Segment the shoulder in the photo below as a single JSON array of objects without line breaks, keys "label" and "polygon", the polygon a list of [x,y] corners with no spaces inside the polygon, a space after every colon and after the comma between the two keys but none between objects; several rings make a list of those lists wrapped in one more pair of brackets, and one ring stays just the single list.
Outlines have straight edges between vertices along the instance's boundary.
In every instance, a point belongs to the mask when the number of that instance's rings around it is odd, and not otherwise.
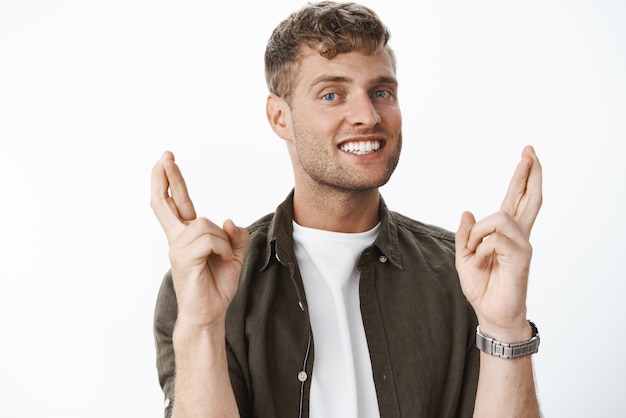
[{"label": "shoulder", "polygon": [[432,239],[446,241],[454,243],[455,237],[454,233],[442,227],[421,222],[399,213],[392,211],[390,213],[390,217],[395,224],[400,228],[418,237],[431,237]]},{"label": "shoulder", "polygon": [[409,251],[417,251],[424,254],[428,254],[431,257],[437,257],[443,255],[450,257],[454,257],[455,247],[455,234],[447,229],[434,225],[421,222],[396,212],[389,212],[389,219],[394,226],[397,236],[397,241],[401,252],[405,254]]},{"label": "shoulder", "polygon": [[249,238],[247,254],[248,262],[251,257],[258,258],[268,259],[267,258],[270,254],[272,246],[271,242],[272,242],[271,232],[274,224],[275,213],[270,213],[260,218],[253,223],[246,227],[249,234]]},{"label": "shoulder", "polygon": [[269,242],[275,240],[280,236],[282,237],[286,233],[291,231],[291,224],[293,216],[293,190],[282,203],[280,203],[274,212],[266,214],[247,227],[250,237],[252,243]]},{"label": "shoulder", "polygon": [[258,219],[254,222],[248,226],[246,228],[251,237],[260,235],[267,236],[269,230],[271,225],[274,218],[275,213],[270,213]]}]

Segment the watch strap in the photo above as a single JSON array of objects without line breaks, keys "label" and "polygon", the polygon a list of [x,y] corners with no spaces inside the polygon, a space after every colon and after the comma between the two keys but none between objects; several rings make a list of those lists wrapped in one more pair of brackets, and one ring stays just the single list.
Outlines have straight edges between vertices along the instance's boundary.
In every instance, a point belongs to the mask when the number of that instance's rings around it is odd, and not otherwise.
[{"label": "watch strap", "polygon": [[525,357],[537,353],[540,342],[539,332],[535,324],[529,320],[528,322],[532,330],[532,336],[530,340],[519,343],[506,343],[500,342],[481,333],[478,325],[476,333],[476,346],[482,351],[487,354],[506,359],[515,359]]}]

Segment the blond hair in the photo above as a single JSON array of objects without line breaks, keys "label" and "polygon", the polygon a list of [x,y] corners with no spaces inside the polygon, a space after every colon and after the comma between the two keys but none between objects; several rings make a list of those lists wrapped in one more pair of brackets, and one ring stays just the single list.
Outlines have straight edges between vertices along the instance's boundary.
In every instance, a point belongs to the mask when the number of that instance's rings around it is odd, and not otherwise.
[{"label": "blond hair", "polygon": [[337,54],[358,51],[368,54],[375,54],[386,48],[395,67],[395,57],[388,43],[391,34],[374,11],[364,6],[354,3],[337,3],[328,0],[316,3],[309,3],[298,11],[293,13],[275,28],[267,44],[265,55],[265,72],[268,90],[290,102],[299,69],[301,54],[304,48],[311,48],[327,59],[333,59]]}]

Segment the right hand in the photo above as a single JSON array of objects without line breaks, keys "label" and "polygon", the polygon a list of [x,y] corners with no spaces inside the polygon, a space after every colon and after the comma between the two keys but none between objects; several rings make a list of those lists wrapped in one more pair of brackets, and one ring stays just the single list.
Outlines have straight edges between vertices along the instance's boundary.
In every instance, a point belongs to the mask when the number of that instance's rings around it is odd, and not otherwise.
[{"label": "right hand", "polygon": [[196,328],[207,328],[217,324],[224,324],[226,311],[236,292],[249,236],[245,228],[238,227],[230,220],[226,220],[221,228],[206,218],[197,218],[193,204],[189,196],[185,182],[171,152],[166,151],[153,168],[151,180],[151,206],[167,237],[169,245],[169,255],[178,306],[178,314],[177,323]]}]

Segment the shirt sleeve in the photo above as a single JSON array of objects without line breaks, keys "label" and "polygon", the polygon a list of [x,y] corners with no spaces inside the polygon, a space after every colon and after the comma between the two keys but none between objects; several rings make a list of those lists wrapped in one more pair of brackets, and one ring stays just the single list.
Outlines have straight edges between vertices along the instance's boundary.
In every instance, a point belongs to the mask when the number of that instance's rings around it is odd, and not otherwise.
[{"label": "shirt sleeve", "polygon": [[462,418],[469,418],[473,417],[477,388],[477,384],[480,365],[480,356],[479,351],[476,347],[475,342],[475,332],[471,332],[468,336],[465,367],[463,377],[463,382],[458,407],[457,417]]},{"label": "shirt sleeve", "polygon": [[154,334],[156,350],[156,363],[158,374],[159,383],[163,391],[164,397],[164,418],[170,418],[172,413],[174,398],[174,384],[175,362],[173,345],[172,340],[173,331],[177,316],[177,302],[173,286],[171,271],[168,271],[163,279],[158,295],[154,315]]},{"label": "shirt sleeve", "polygon": [[[158,295],[154,315],[154,334],[156,350],[156,363],[159,382],[164,395],[164,418],[171,418],[174,402],[175,358],[172,339],[173,332],[177,316],[177,302],[172,279],[171,271],[168,271],[163,279]],[[226,345],[231,382],[241,417],[251,416],[251,408],[246,383],[239,364],[230,347]]]}]

